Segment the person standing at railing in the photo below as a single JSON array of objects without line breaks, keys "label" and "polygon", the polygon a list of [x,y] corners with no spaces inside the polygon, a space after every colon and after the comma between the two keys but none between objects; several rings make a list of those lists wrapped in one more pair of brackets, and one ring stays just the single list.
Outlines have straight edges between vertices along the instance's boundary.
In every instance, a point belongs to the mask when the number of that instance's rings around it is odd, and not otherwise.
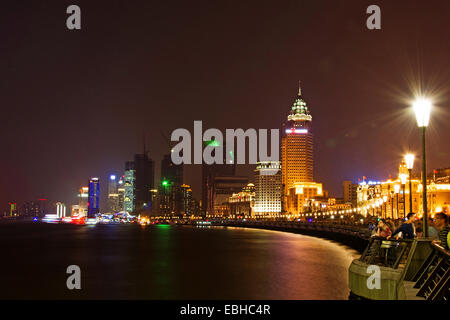
[{"label": "person standing at railing", "polygon": [[428,224],[428,235],[432,240],[436,240],[439,239],[439,233],[435,226],[435,223],[432,217],[429,217]]},{"label": "person standing at railing", "polygon": [[[387,239],[388,239],[395,236],[396,235],[401,232],[402,234],[402,238],[405,239],[414,239],[415,235],[414,225],[415,213],[410,212],[407,216],[407,220],[399,227],[395,230],[391,236],[387,237]],[[400,237],[398,236],[395,238],[397,239]]]},{"label": "person standing at railing", "polygon": [[448,224],[448,217],[445,213],[441,212],[435,214],[435,223],[436,225],[439,229],[439,240],[435,240],[432,242],[441,245],[444,249],[449,250],[449,245],[447,239],[450,229],[449,225]]},{"label": "person standing at railing", "polygon": [[377,237],[386,238],[392,235],[392,231],[388,224],[386,223],[385,219],[380,219],[380,220],[377,227],[376,232],[372,234],[372,237],[376,236]]}]

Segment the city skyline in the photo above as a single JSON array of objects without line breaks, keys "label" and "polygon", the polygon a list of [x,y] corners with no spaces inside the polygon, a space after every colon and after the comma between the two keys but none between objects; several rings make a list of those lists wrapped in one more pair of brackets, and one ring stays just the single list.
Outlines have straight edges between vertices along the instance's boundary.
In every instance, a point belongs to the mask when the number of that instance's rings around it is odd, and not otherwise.
[{"label": "city skyline", "polygon": [[[0,200],[4,212],[11,201],[18,203],[44,197],[55,201],[72,202],[78,190],[92,176],[106,182],[109,174],[123,171],[123,163],[142,150],[142,131],[146,132],[150,156],[155,162],[155,172],[159,175],[159,165],[167,146],[161,135],[181,127],[190,128],[194,119],[203,120],[206,127],[229,128],[279,128],[295,95],[299,78],[314,119],[316,167],[315,180],[323,182],[332,195],[341,196],[341,182],[364,176],[376,179],[395,174],[398,161],[406,151],[420,154],[419,133],[414,126],[410,103],[420,86],[433,97],[434,107],[429,134],[428,170],[448,166],[449,151],[445,146],[450,137],[445,120],[449,113],[447,109],[449,76],[444,67],[449,47],[435,31],[447,25],[444,13],[449,3],[434,0],[435,15],[427,21],[420,3],[410,2],[406,13],[401,4],[383,3],[383,29],[377,34],[356,26],[364,17],[364,5],[356,2],[344,8],[327,2],[326,8],[335,12],[327,21],[313,22],[322,16],[323,3],[292,4],[294,11],[284,13],[283,19],[273,17],[272,11],[285,9],[280,6],[243,4],[233,10],[222,4],[212,4],[196,13],[181,3],[173,13],[173,26],[161,20],[135,19],[157,12],[164,13],[173,8],[164,4],[144,10],[132,8],[128,15],[122,13],[122,31],[106,35],[107,17],[99,13],[100,4],[82,5],[88,22],[79,34],[66,34],[67,30],[56,28],[58,7],[47,8],[33,4],[24,9],[26,13],[36,12],[27,22],[4,19],[11,27],[4,44],[17,48],[19,54],[11,56],[6,50],[1,52],[7,62],[5,77],[10,80],[1,87],[8,115],[2,122],[2,166],[8,168],[2,180]],[[200,166],[192,166],[185,169],[186,182],[190,184],[197,200],[201,194]],[[218,38],[192,38],[194,31],[201,35],[216,33],[236,45],[223,48]],[[239,19],[229,26],[226,17],[257,10],[248,20]],[[278,21],[278,29],[270,31],[258,20],[265,18]],[[103,77],[80,71],[79,65],[96,71],[111,70]],[[26,29],[44,17],[50,21],[35,31]],[[26,53],[19,49],[25,36],[31,41]],[[177,46],[181,54],[165,56],[170,46]],[[410,34],[416,35],[416,43],[410,45],[403,39]],[[238,170],[250,175],[254,167],[238,166]],[[207,31],[196,27],[198,19],[210,26]],[[163,33],[144,38],[144,34],[150,34],[153,26]],[[87,139],[92,130],[98,133],[93,141]],[[355,41],[361,44],[361,50],[352,50]],[[51,50],[58,59],[46,59]],[[139,44],[139,50],[133,53],[128,49]],[[106,193],[103,188],[101,203],[106,203]],[[27,87],[30,94],[16,95]],[[111,9],[112,14],[119,14],[120,7]],[[42,52],[38,38],[47,46]],[[439,51],[425,50],[438,45]],[[262,50],[266,55],[252,56]],[[420,26],[415,23],[419,18],[424,22]],[[211,58],[210,53],[224,52]],[[122,55],[119,60],[114,49]],[[89,52],[82,49],[89,44]]]}]

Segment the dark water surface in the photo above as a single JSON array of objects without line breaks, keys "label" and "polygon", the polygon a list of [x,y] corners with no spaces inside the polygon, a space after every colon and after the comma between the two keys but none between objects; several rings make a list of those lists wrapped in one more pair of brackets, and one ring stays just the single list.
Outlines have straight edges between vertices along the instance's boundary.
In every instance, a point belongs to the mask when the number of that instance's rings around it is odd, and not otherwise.
[{"label": "dark water surface", "polygon": [[[199,228],[194,227],[161,225],[142,227],[138,225],[106,225],[86,226],[19,223],[2,223],[0,227],[0,298],[5,299],[208,299],[347,299],[349,294],[348,283],[348,268],[352,259],[359,257],[356,251],[331,241],[295,234],[263,230],[223,227]],[[70,265],[77,265],[81,268],[82,290],[68,290],[66,286],[66,268]]]}]

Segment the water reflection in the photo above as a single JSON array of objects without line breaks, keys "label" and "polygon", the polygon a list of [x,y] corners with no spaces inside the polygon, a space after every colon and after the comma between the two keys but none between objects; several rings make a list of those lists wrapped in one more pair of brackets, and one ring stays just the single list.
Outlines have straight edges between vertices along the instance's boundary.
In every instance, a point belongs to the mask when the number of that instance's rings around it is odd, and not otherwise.
[{"label": "water reflection", "polygon": [[[5,245],[1,260],[11,262],[0,266],[1,298],[39,298],[100,299],[104,298],[121,299],[346,299],[348,295],[348,266],[358,255],[356,251],[330,241],[301,235],[265,230],[228,227],[197,227],[155,225],[143,227],[135,225],[98,225],[94,227],[33,224],[35,225],[0,225],[0,240]],[[65,268],[72,264],[80,265],[82,272],[82,291],[70,291],[65,288]]]}]

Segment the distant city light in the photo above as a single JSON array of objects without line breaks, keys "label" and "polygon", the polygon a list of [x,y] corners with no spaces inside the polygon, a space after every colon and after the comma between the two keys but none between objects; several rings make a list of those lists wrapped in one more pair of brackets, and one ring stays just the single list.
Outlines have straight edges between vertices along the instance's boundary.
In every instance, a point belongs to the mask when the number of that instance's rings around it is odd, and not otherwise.
[{"label": "distant city light", "polygon": [[111,175],[110,178],[110,180],[115,180],[116,178],[116,176],[115,175]]}]

